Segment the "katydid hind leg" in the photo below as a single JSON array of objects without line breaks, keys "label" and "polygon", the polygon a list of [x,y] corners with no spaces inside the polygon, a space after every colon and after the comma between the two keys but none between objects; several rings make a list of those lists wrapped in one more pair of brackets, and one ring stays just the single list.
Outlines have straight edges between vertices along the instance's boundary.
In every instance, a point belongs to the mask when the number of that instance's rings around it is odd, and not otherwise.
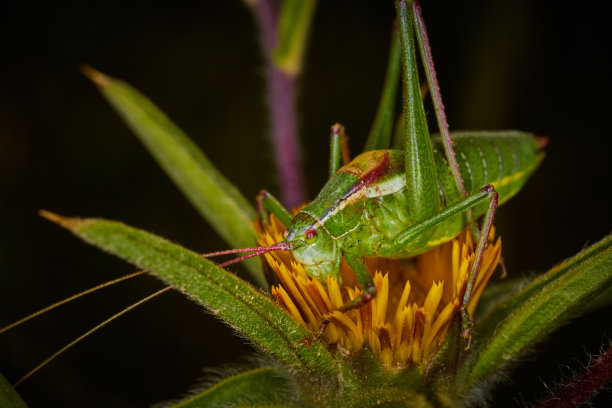
[{"label": "katydid hind leg", "polygon": [[421,94],[416,57],[413,27],[412,10],[404,0],[397,0],[396,5],[402,57],[403,94],[403,109],[405,142],[404,149],[405,160],[406,196],[410,210],[414,217],[418,221],[429,218],[439,210],[439,195],[436,168]]},{"label": "katydid hind leg", "polygon": [[[463,181],[453,148],[443,102],[430,48],[429,40],[418,1],[414,0],[412,7],[412,15],[414,22],[416,36],[420,51],[420,54],[427,80],[428,88],[430,89],[436,118],[446,158],[456,187],[460,197],[464,197],[466,193]],[[478,239],[479,233],[476,221],[472,209],[466,210],[466,219],[475,238]]]},{"label": "katydid hind leg", "polygon": [[287,209],[270,193],[266,190],[261,190],[258,194],[256,198],[257,211],[258,211],[260,219],[263,225],[267,225],[268,221],[268,213],[274,214],[286,226],[290,225],[292,219],[291,215]]},{"label": "katydid hind leg", "polygon": [[468,350],[471,345],[473,324],[467,310],[472,293],[481,265],[485,247],[493,224],[494,217],[498,203],[498,195],[493,186],[489,185],[484,188],[488,190],[489,205],[484,217],[482,229],[478,238],[476,250],[475,259],[468,275],[468,280],[461,307],[462,319],[462,333],[467,342],[465,349]]},{"label": "katydid hind leg", "polygon": [[439,211],[430,217],[419,222],[400,232],[396,237],[394,241],[395,251],[398,252],[405,246],[416,239],[422,239],[433,233],[436,227],[443,222],[466,211],[471,208],[490,199],[493,195],[498,196],[491,184],[469,194],[462,199]]},{"label": "katydid hind leg", "polygon": [[[461,198],[467,196],[458,164],[456,160],[439,86],[426,30],[418,1],[414,0],[412,7],[412,17],[414,21],[415,31],[426,76],[431,93],[436,117],[446,158],[457,189]],[[466,220],[477,242],[476,257],[468,276],[468,281],[461,308],[462,315],[463,335],[467,340],[467,350],[471,345],[472,323],[467,310],[473,287],[478,273],[486,243],[491,229],[498,200],[497,194],[492,186],[487,186],[489,205],[483,223],[482,230],[479,231],[471,206],[465,212]]]}]

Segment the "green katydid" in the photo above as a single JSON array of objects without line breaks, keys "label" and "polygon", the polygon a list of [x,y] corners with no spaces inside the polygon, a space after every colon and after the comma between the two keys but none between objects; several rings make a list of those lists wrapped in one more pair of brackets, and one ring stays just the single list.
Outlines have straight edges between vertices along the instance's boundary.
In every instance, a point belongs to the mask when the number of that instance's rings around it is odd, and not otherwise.
[{"label": "green katydid", "polygon": [[[407,258],[423,252],[455,237],[465,226],[470,225],[477,239],[476,260],[473,264],[463,302],[464,334],[469,337],[471,323],[465,311],[497,205],[506,201],[521,188],[541,160],[538,151],[542,144],[530,134],[516,131],[455,134],[451,142],[445,118],[426,34],[417,1],[410,6],[403,0],[396,3],[401,48],[403,85],[404,150],[383,149],[367,151],[340,167],[340,157],[344,156],[340,140],[343,129],[338,126],[332,127],[330,178],[316,198],[292,217],[275,198],[263,190],[258,199],[259,207],[276,215],[288,228],[283,241],[269,247],[228,250],[203,255],[208,256],[251,251],[251,253],[219,265],[224,266],[270,251],[289,250],[310,276],[323,280],[330,275],[340,279],[340,264],[343,257],[354,272],[364,294],[343,306],[340,310],[359,308],[377,295],[363,257]],[[415,32],[435,107],[442,138],[430,141],[419,84],[414,37]],[[478,232],[472,216],[484,215],[483,226]],[[467,175],[464,184],[461,174]]]},{"label": "green katydid", "polygon": [[[403,85],[404,150],[386,149],[389,137],[380,137],[386,141],[368,142],[368,150],[349,162],[343,127],[336,125],[332,127],[330,178],[316,198],[293,217],[273,196],[264,191],[257,198],[262,217],[266,218],[266,211],[273,213],[288,227],[284,240],[269,247],[235,249],[204,254],[203,257],[244,252],[252,253],[218,265],[224,266],[271,251],[289,250],[311,276],[323,280],[328,276],[340,277],[340,263],[343,256],[354,272],[364,294],[339,309],[347,310],[361,307],[377,295],[372,279],[363,261],[364,257],[406,258],[423,252],[455,237],[468,224],[477,238],[476,260],[473,264],[463,301],[464,333],[469,336],[470,322],[465,311],[497,206],[517,193],[537,166],[541,157],[538,151],[542,144],[528,133],[512,131],[468,133],[449,135],[427,40],[418,4],[415,0],[410,7],[405,0],[396,0],[402,64]],[[442,137],[430,140],[418,78],[414,37],[415,33]],[[118,281],[114,280],[66,299],[1,329],[0,333],[70,300]],[[20,383],[75,342],[71,342],[21,379]],[[479,231],[475,226],[472,213],[477,216],[484,215],[483,228]],[[94,330],[127,311],[130,307],[97,326]],[[467,175],[464,184],[461,174]],[[167,287],[152,296],[165,292]],[[143,274],[139,272],[128,277]]]}]

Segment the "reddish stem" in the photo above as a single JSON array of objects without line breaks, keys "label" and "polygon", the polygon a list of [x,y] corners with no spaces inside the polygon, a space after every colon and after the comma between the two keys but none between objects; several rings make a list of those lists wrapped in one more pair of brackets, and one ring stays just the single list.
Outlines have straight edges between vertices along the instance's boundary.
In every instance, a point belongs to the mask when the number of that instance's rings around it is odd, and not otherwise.
[{"label": "reddish stem", "polygon": [[265,58],[266,83],[270,117],[270,126],[282,203],[289,208],[299,206],[304,200],[304,187],[300,163],[300,150],[297,136],[296,115],[296,77],[281,71],[272,60],[272,54],[277,43],[277,31],[279,16],[279,3],[275,0],[260,0],[250,4],[262,37],[262,45]]},{"label": "reddish stem", "polygon": [[592,398],[603,386],[612,381],[612,345],[583,371],[577,375],[568,383],[559,388],[555,393],[546,400],[540,403],[536,408],[571,408],[576,407]]}]

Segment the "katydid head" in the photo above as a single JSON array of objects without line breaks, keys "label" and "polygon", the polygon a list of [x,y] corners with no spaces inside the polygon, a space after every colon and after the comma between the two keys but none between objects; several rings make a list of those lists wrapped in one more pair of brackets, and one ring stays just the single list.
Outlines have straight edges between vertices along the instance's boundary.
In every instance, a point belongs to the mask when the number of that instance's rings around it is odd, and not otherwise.
[{"label": "katydid head", "polygon": [[292,253],[295,259],[302,264],[308,275],[317,278],[325,278],[329,276],[334,276],[339,277],[339,273],[341,257],[341,252],[336,242],[325,229],[320,222],[304,212],[300,212],[294,218],[286,234],[284,242],[293,246]]},{"label": "katydid head", "polygon": [[270,252],[291,250],[295,259],[302,264],[309,276],[317,278],[325,278],[329,276],[340,278],[339,274],[341,258],[341,252],[336,242],[319,222],[307,213],[300,212],[293,219],[289,228],[285,234],[285,239],[273,245],[264,247],[242,248],[226,250],[203,254],[200,256],[207,258],[216,256],[249,252],[249,253],[217,265],[221,267],[228,266],[246,259]]}]

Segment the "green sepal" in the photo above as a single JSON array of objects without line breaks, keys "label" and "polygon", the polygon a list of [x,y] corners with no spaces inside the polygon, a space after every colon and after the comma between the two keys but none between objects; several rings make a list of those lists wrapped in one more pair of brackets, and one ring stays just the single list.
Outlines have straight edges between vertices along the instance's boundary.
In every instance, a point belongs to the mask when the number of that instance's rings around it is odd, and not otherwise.
[{"label": "green sepal", "polygon": [[588,303],[612,283],[612,234],[599,242],[584,250],[572,258],[555,267],[509,298],[487,315],[477,327],[474,339],[475,347],[471,354],[472,358],[465,363],[458,377],[458,384],[464,391],[493,376],[508,363],[570,319],[583,312]]},{"label": "green sepal", "polygon": [[299,74],[302,65],[302,61],[306,46],[311,23],[316,7],[316,0],[283,0],[278,29],[278,42],[273,53],[273,60],[276,66],[282,71],[291,76],[295,76]]},{"label": "green sepal", "polygon": [[194,408],[217,407],[286,406],[291,396],[295,396],[296,393],[290,380],[277,369],[270,367],[263,367],[240,373],[224,379],[210,387],[199,392],[192,393],[184,399],[177,402],[163,404],[169,408]]},{"label": "green sepal", "polygon": [[152,273],[193,300],[199,303],[265,352],[288,367],[296,369],[317,372],[321,375],[333,375],[335,364],[330,354],[321,343],[313,340],[313,335],[296,321],[269,297],[246,282],[195,253],[155,235],[118,222],[96,219],[65,218],[48,212],[41,212],[41,215],[66,228],[85,241],[138,266]]},{"label": "green sepal", "polygon": [[379,360],[368,347],[364,347],[362,350],[354,354],[349,358],[343,361],[341,368],[341,374],[344,381],[343,383],[346,391],[350,394],[352,392],[357,393],[369,388],[381,388],[389,385],[391,375],[384,370]]},{"label": "green sepal", "polygon": [[395,113],[395,106],[400,75],[401,60],[400,43],[397,28],[394,28],[392,32],[386,75],[383,86],[383,90],[374,121],[371,128],[363,151],[367,151],[381,149],[388,149],[390,146]]},{"label": "green sepal", "polygon": [[355,407],[367,407],[406,408],[435,408],[422,393],[420,394],[405,387],[401,386],[374,390],[363,390],[360,394],[356,404],[351,405]]},{"label": "green sepal", "polygon": [[[147,98],[125,82],[107,76],[89,67],[84,67],[83,72],[96,84],[103,95],[139,138],[163,169],[205,219],[209,222],[227,243],[234,248],[252,247],[256,245],[257,234],[252,224],[257,215],[254,209],[238,190],[218,171],[200,149],[156,106]],[[258,283],[263,287],[268,288],[259,259],[248,260],[246,265]]]},{"label": "green sepal", "polygon": [[[392,407],[430,407],[425,396],[417,390],[421,389],[422,379],[422,371],[410,365],[398,372],[395,366],[387,366],[381,363],[368,347],[364,347],[362,350],[342,360],[340,366],[342,382],[342,394],[338,395],[338,392],[322,393],[325,403],[313,406],[330,406],[373,407],[377,406]],[[302,394],[310,395],[317,390],[307,391]]]},{"label": "green sepal", "polygon": [[0,407],[5,408],[27,408],[27,406],[23,400],[20,396],[2,374],[0,372]]},{"label": "green sepal", "polygon": [[464,354],[464,341],[461,335],[462,331],[462,321],[460,313],[456,313],[453,318],[444,340],[440,348],[435,355],[430,358],[425,365],[423,369],[424,370],[422,383],[426,388],[428,393],[432,394],[442,386],[452,383],[459,368],[459,363]]}]

